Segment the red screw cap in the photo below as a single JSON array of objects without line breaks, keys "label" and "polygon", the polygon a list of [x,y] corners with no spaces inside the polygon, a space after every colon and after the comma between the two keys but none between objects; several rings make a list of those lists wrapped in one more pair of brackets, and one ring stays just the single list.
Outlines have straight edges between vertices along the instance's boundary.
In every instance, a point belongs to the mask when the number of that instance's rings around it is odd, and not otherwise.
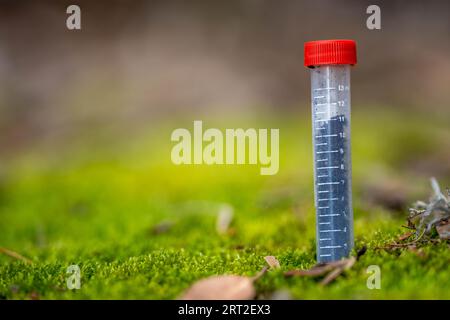
[{"label": "red screw cap", "polygon": [[307,67],[332,64],[348,64],[353,65],[357,63],[356,52],[356,43],[352,40],[321,40],[317,41],[312,41],[304,43],[304,65]]}]

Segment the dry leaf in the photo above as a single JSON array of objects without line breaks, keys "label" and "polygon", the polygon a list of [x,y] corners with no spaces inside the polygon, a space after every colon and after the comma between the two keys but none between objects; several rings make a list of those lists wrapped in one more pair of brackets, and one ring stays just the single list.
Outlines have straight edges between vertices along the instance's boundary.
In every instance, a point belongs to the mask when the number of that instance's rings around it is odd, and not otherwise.
[{"label": "dry leaf", "polygon": [[339,267],[330,272],[320,283],[320,285],[324,286],[327,285],[338,277],[343,272],[343,268]]},{"label": "dry leaf", "polygon": [[229,275],[222,275],[220,276],[214,276],[200,280],[190,287],[183,295],[180,299],[187,300],[244,300],[253,299],[256,293],[253,284],[254,280],[251,278],[243,276]]},{"label": "dry leaf", "polygon": [[321,285],[325,286],[334,280],[346,270],[351,268],[354,264],[356,262],[356,258],[355,257],[351,257],[351,258],[343,260],[340,260],[344,262],[343,264],[339,266],[331,272],[321,281]]},{"label": "dry leaf", "polygon": [[318,264],[314,266],[308,270],[293,270],[285,272],[285,276],[302,276],[315,277],[327,274],[326,277],[322,280],[321,284],[326,285],[335,279],[344,271],[352,267],[358,258],[352,256],[351,258],[345,259],[324,264]]},{"label": "dry leaf", "polygon": [[276,269],[280,268],[280,264],[276,257],[272,256],[267,256],[264,258],[267,263],[268,264],[270,268]]},{"label": "dry leaf", "polygon": [[400,241],[403,241],[407,239],[413,235],[415,233],[413,232],[410,232],[403,234],[398,237],[399,242]]},{"label": "dry leaf", "polygon": [[443,239],[450,239],[450,220],[443,220],[445,221],[441,221],[436,227],[436,231],[438,232],[440,238]]},{"label": "dry leaf", "polygon": [[233,209],[234,208],[229,205],[223,205],[220,209],[218,215],[216,225],[216,229],[219,234],[223,234],[227,233],[228,230],[233,218]]},{"label": "dry leaf", "polygon": [[285,272],[285,276],[309,276],[313,277],[322,275],[346,264],[346,260],[337,260],[339,261],[335,261],[326,263],[321,263],[314,265],[311,269],[305,270],[293,270]]}]

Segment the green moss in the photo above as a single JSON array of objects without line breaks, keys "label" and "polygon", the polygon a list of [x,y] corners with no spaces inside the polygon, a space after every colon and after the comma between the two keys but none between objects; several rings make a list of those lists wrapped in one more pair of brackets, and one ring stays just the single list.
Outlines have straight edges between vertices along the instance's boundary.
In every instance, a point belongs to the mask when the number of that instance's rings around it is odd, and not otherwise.
[{"label": "green moss", "polygon": [[[367,246],[368,250],[349,272],[324,288],[314,278],[284,278],[283,271],[312,267],[315,262],[315,235],[312,184],[312,167],[309,122],[283,119],[261,122],[266,127],[279,127],[281,138],[280,172],[277,176],[260,177],[258,168],[245,166],[207,167],[176,167],[170,163],[170,125],[160,125],[163,135],[153,132],[130,141],[120,141],[111,146],[73,144],[54,153],[53,148],[42,148],[18,157],[7,166],[0,190],[0,245],[32,259],[31,266],[0,254],[0,297],[10,299],[27,298],[38,295],[41,299],[135,299],[174,299],[196,279],[215,274],[235,274],[254,275],[265,265],[264,256],[273,255],[280,259],[281,270],[270,271],[256,283],[259,297],[269,297],[274,290],[288,289],[294,298],[305,299],[327,298],[348,299],[450,298],[448,263],[450,256],[448,243],[424,245],[421,255],[406,249],[390,252],[375,249],[403,234],[404,215],[394,215],[384,209],[368,207],[359,196],[367,173],[374,164],[389,171],[398,167],[403,140],[389,139],[388,135],[396,134],[400,137],[419,136],[422,151],[435,147],[435,133],[439,128],[421,126],[421,130],[412,132],[410,126],[389,113],[389,121],[396,124],[381,132],[372,115],[356,114],[354,118],[353,150],[355,202],[355,234],[357,247]],[[221,236],[214,231],[217,213],[222,203],[232,204],[235,212],[230,234]],[[77,263],[81,269],[82,289],[71,291],[66,288],[66,267]],[[366,268],[373,263],[381,267],[382,290],[368,290]],[[153,228],[162,221],[170,221],[173,226],[163,233],[153,232]],[[427,177],[416,177],[414,173],[399,170],[399,175],[413,177],[427,183]],[[407,151],[411,153],[411,139],[407,138]],[[391,149],[392,157],[384,157]]]}]

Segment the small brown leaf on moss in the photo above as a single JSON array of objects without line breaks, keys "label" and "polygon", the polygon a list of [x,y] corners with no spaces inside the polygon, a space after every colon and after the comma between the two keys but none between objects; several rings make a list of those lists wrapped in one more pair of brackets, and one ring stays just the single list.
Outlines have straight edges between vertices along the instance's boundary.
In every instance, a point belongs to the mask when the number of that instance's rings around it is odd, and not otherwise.
[{"label": "small brown leaf on moss", "polygon": [[407,233],[400,235],[398,238],[399,241],[403,241],[407,239],[413,235],[414,235],[414,232],[407,232]]},{"label": "small brown leaf on moss", "polygon": [[244,300],[253,299],[256,293],[253,283],[253,279],[245,276],[227,275],[222,275],[220,276],[214,276],[200,280],[190,287],[181,297],[182,300]]},{"label": "small brown leaf on moss", "polygon": [[267,256],[264,258],[267,263],[271,269],[276,269],[280,268],[280,264],[278,260],[273,256]]}]

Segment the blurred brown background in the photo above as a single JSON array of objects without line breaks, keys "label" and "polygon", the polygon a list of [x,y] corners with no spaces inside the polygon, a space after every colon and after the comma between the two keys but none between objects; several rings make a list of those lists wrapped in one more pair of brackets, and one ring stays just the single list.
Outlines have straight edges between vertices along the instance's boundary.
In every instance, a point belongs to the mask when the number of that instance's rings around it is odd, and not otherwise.
[{"label": "blurred brown background", "polygon": [[[69,137],[90,129],[115,131],[119,134],[143,126],[150,126],[163,117],[212,114],[238,117],[240,113],[250,114],[263,112],[280,114],[309,108],[309,76],[303,65],[303,42],[310,40],[333,38],[348,38],[357,40],[359,62],[352,75],[353,95],[353,108],[367,109],[385,107],[408,111],[417,110],[449,117],[450,83],[450,3],[446,1],[256,1],[142,1],[0,1],[0,146],[5,153],[40,140]],[[66,9],[69,4],[78,4],[82,11],[82,31],[66,30]],[[382,29],[371,31],[366,28],[366,7],[374,3],[381,7]]]}]

